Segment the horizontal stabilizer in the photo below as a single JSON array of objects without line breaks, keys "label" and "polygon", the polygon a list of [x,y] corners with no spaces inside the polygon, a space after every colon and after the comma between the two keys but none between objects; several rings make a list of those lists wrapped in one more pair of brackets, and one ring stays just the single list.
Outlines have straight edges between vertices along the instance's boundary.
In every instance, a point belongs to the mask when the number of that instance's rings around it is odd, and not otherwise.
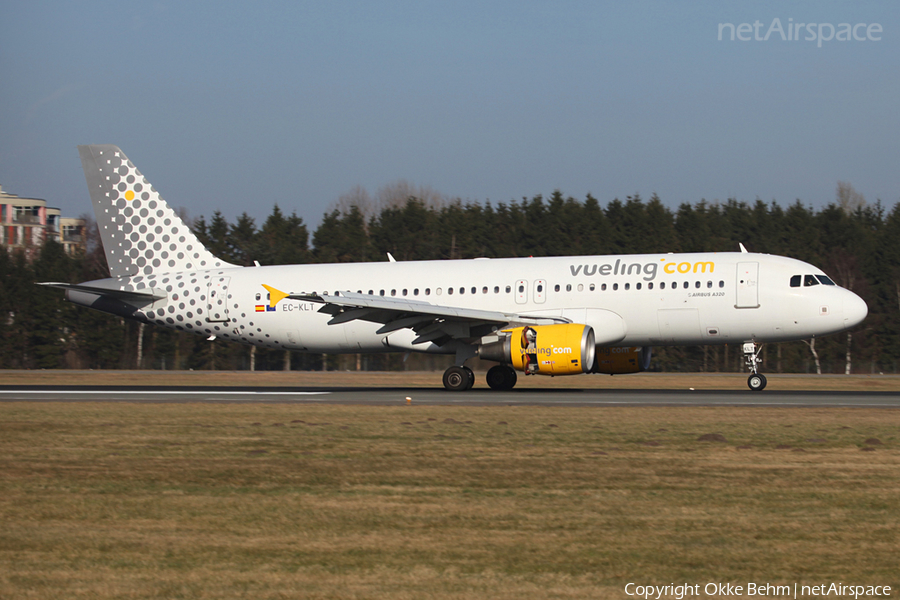
[{"label": "horizontal stabilizer", "polygon": [[87,285],[62,283],[58,282],[41,282],[36,284],[39,285],[59,289],[90,293],[125,301],[129,300],[150,302],[163,299],[167,297],[164,293],[154,292],[151,290],[119,290]]}]

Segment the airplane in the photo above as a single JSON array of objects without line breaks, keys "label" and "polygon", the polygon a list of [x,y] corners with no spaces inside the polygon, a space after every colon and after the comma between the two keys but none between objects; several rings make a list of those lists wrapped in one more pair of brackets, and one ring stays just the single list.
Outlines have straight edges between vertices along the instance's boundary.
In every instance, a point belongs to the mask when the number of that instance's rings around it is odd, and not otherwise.
[{"label": "airplane", "polygon": [[443,386],[450,391],[468,391],[476,380],[466,361],[477,357],[498,363],[486,372],[486,385],[495,390],[511,390],[519,375],[628,374],[649,369],[653,346],[740,344],[749,371],[748,388],[761,392],[768,382],[759,369],[762,344],[807,339],[844,331],[864,321],[868,307],[858,295],[839,286],[817,267],[788,257],[747,252],[742,244],[739,252],[547,257],[396,262],[388,253],[389,262],[244,267],[227,263],[211,254],[120,149],[113,145],[78,146],[111,277],[77,284],[50,282],[41,284],[65,290],[68,301],[125,318],[259,347],[315,353],[419,352],[454,355],[454,364],[443,373]]}]

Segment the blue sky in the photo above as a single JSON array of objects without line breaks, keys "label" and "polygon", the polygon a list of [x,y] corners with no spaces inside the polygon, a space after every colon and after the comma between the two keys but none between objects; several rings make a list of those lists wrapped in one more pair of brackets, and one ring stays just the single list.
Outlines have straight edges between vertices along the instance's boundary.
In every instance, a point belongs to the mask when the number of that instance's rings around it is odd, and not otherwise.
[{"label": "blue sky", "polygon": [[[360,185],[373,194],[383,186],[403,179],[464,200],[505,202],[557,190],[580,199],[590,192],[604,204],[615,197],[658,194],[666,205],[733,198],[824,206],[834,200],[836,181],[848,181],[872,203],[878,198],[889,207],[900,199],[900,4],[893,2],[695,2],[426,2],[223,2],[6,2],[0,10],[0,185],[10,193],[43,198],[73,217],[91,209],[75,145],[95,142],[118,144],[170,203],[197,217],[220,209],[230,220],[244,211],[262,222],[276,202],[314,227],[339,196]],[[719,23],[763,23],[762,34],[777,17],[782,23],[879,24],[880,41],[782,41],[777,33],[767,41],[717,40]]]}]

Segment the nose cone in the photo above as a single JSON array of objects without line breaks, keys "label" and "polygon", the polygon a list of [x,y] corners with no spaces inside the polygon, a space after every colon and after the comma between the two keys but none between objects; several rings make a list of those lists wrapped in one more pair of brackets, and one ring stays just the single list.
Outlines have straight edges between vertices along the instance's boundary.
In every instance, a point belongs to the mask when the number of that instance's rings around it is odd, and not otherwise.
[{"label": "nose cone", "polygon": [[843,301],[843,309],[844,327],[847,329],[854,327],[863,321],[867,315],[868,311],[868,307],[864,300],[854,293],[847,291]]}]

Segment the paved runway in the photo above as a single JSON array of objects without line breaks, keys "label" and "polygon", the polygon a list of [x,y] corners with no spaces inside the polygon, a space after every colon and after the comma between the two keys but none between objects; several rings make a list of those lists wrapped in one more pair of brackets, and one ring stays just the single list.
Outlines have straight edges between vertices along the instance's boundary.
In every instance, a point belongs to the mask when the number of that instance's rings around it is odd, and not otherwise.
[{"label": "paved runway", "polygon": [[21,401],[46,402],[229,403],[312,403],[378,405],[407,404],[407,397],[414,404],[487,406],[496,405],[580,406],[718,406],[803,407],[855,407],[900,408],[900,392],[856,392],[762,391],[611,390],[531,389],[496,392],[486,389],[475,389],[461,393],[448,392],[439,388],[349,388],[331,387],[309,388],[269,388],[127,387],[22,386],[0,386],[0,403]]}]

